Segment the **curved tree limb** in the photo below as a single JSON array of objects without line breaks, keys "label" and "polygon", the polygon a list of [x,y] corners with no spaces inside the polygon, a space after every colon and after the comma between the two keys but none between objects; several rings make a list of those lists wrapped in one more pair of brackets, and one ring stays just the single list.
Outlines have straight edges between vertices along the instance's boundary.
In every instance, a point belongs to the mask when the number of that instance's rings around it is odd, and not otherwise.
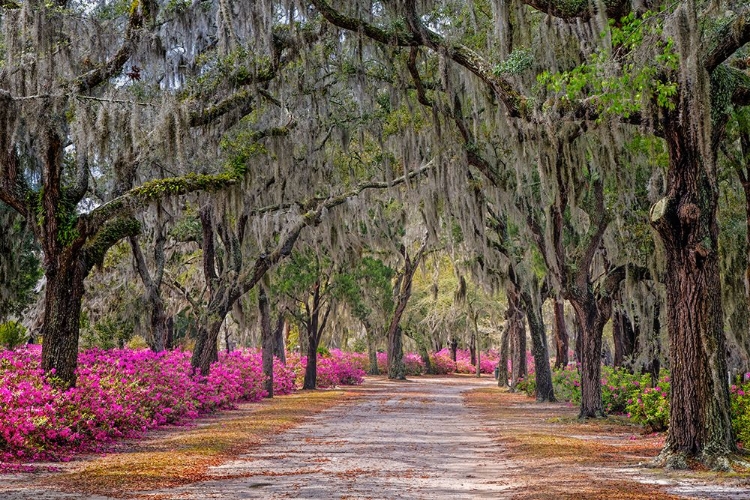
[{"label": "curved tree limb", "polygon": [[711,36],[712,48],[706,55],[703,60],[703,64],[709,73],[713,71],[716,67],[725,61],[746,44],[750,42],[750,6],[745,5],[742,9],[735,13],[735,17],[733,21],[723,25]]},{"label": "curved tree limb", "polygon": [[[527,104],[527,98],[515,89],[508,80],[494,74],[491,65],[482,56],[463,44],[448,41],[441,35],[423,26],[414,12],[409,16],[412,27],[411,33],[404,33],[396,30],[388,31],[361,20],[341,14],[330,6],[325,0],[311,0],[321,14],[332,24],[346,30],[362,33],[366,36],[383,44],[407,47],[418,46],[425,46],[442,53],[480,78],[506,106],[509,114],[515,117],[529,117],[529,110]],[[411,7],[407,1],[407,9]]]},{"label": "curved tree limb", "polygon": [[129,58],[136,43],[139,31],[143,26],[143,17],[141,9],[140,2],[136,0],[132,5],[123,43],[112,58],[105,63],[76,78],[72,83],[72,89],[74,93],[84,93],[96,87],[108,79],[118,75]]}]

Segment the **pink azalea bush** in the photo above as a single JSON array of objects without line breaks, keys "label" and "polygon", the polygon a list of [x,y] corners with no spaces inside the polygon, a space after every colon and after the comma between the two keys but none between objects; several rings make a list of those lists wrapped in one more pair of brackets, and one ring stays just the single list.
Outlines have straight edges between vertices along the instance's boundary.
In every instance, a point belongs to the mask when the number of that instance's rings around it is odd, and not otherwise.
[{"label": "pink azalea bush", "polygon": [[[318,353],[317,362],[317,388],[328,388],[343,385],[360,385],[364,380],[365,371],[363,367],[367,366],[367,356],[363,354],[344,352],[338,349],[332,349],[325,355]],[[295,372],[297,384],[302,385],[307,364],[307,356],[301,356],[296,353],[288,355],[287,362]]]},{"label": "pink azalea bush", "polygon": [[[91,350],[80,353],[76,388],[61,390],[49,383],[41,370],[41,348],[36,345],[14,351],[0,351],[0,462],[16,461],[67,460],[74,452],[96,449],[103,443],[122,436],[135,436],[150,428],[169,423],[179,423],[220,408],[228,408],[240,401],[257,401],[265,395],[260,354],[256,351],[238,351],[221,354],[208,376],[193,375],[190,365],[190,353],[179,351],[156,353],[146,350]],[[277,362],[274,369],[274,387],[279,395],[294,391],[294,371]]]},{"label": "pink azalea bush", "polygon": [[732,385],[730,388],[732,422],[735,434],[739,442],[743,443],[747,447],[750,443],[750,373],[746,373],[740,383]]},{"label": "pink azalea bush", "polygon": [[451,374],[456,372],[456,362],[452,361],[450,349],[445,348],[429,356],[436,374]]},{"label": "pink azalea bush", "polygon": [[405,369],[405,376],[416,376],[421,375],[426,372],[426,367],[424,362],[419,354],[414,352],[410,352],[404,354],[403,360]]}]

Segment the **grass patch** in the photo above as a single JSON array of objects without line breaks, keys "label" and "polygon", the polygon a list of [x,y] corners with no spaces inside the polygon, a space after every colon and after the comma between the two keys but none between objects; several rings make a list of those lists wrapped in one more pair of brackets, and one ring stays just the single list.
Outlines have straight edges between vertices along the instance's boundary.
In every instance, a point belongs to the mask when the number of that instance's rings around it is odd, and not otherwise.
[{"label": "grass patch", "polygon": [[303,391],[290,395],[242,405],[236,410],[221,412],[195,422],[196,426],[153,431],[142,441],[132,441],[123,445],[123,450],[90,461],[74,472],[57,475],[42,481],[49,485],[64,490],[93,494],[101,494],[125,496],[130,493],[174,487],[206,479],[208,469],[248,451],[274,435],[297,425],[307,417],[340,403],[349,394],[343,390],[330,391]]}]

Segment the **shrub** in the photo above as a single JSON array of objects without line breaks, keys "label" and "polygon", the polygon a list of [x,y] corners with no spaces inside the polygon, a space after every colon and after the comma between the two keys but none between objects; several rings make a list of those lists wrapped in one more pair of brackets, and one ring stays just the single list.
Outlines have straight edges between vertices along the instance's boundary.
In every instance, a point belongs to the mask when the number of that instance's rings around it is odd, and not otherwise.
[{"label": "shrub", "polygon": [[732,423],[736,438],[742,443],[746,445],[750,444],[750,381],[750,373],[746,373],[742,384],[730,386],[731,407]]},{"label": "shrub", "polygon": [[666,375],[661,376],[658,383],[654,388],[642,387],[642,391],[633,393],[631,398],[627,402],[626,408],[630,419],[644,426],[651,431],[663,431],[668,428],[669,420],[669,410],[670,378]]},{"label": "shrub", "polygon": [[416,376],[421,375],[426,372],[426,367],[424,362],[419,354],[413,352],[404,354],[403,360],[405,368],[405,376]]},{"label": "shrub", "polygon": [[[66,460],[74,452],[98,449],[103,443],[122,436],[136,436],[148,429],[168,423],[179,423],[216,409],[230,407],[241,401],[256,401],[265,395],[260,351],[243,350],[220,354],[208,377],[194,374],[190,364],[190,353],[181,351],[155,353],[148,350],[110,350],[92,349],[80,353],[76,388],[61,390],[49,384],[41,369],[41,346],[30,346],[16,351],[0,351],[0,461]],[[274,388],[276,393],[285,394],[294,390],[294,371],[276,360],[274,368]]]},{"label": "shrub", "polygon": [[0,344],[8,349],[12,350],[21,345],[27,340],[27,330],[23,325],[16,321],[10,321],[5,323],[0,324]]}]

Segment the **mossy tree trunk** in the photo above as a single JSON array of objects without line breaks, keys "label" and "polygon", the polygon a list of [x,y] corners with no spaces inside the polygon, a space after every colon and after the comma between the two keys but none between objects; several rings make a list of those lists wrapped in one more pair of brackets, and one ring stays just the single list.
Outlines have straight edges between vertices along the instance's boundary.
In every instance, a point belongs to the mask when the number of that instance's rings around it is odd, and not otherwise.
[{"label": "mossy tree trunk", "polygon": [[506,323],[501,336],[501,343],[498,370],[498,382],[497,380],[498,387],[508,387],[508,381],[509,377],[508,368],[508,363],[510,356],[510,339],[512,335],[513,326],[509,316],[506,315]]},{"label": "mossy tree trunk", "polygon": [[[313,287],[311,301],[304,304],[305,316],[304,322],[307,344],[307,363],[304,378],[303,389],[311,390],[316,388],[317,382],[317,351],[332,308],[330,300],[324,300],[321,281],[316,281]],[[325,306],[325,312],[321,310]]]},{"label": "mossy tree trunk", "polygon": [[287,324],[283,312],[279,311],[277,319],[276,326],[273,333],[275,338],[274,343],[274,356],[279,359],[280,362],[285,365],[286,361],[285,338],[284,334]]},{"label": "mossy tree trunk", "polygon": [[521,306],[519,293],[513,285],[506,288],[510,316],[510,320],[512,327],[510,331],[511,377],[510,389],[514,391],[520,379],[526,376],[527,371],[526,362],[526,331],[524,317],[524,312]]},{"label": "mossy tree trunk", "polygon": [[579,418],[594,418],[604,416],[601,386],[601,368],[602,334],[604,325],[608,319],[608,315],[601,311],[592,292],[586,289],[580,296],[567,296],[574,309],[578,321],[581,326],[580,331],[581,343],[580,360],[581,390],[581,403]]},{"label": "mossy tree trunk", "polygon": [[612,327],[614,347],[614,352],[613,365],[616,367],[623,367],[633,356],[635,351],[637,335],[630,318],[622,311],[618,310],[613,312],[612,319]]},{"label": "mossy tree trunk", "polygon": [[379,368],[377,362],[377,350],[376,350],[374,334],[369,323],[365,325],[366,338],[367,342],[369,363],[369,368],[368,373],[371,375],[379,375],[380,373]]},{"label": "mossy tree trunk", "polygon": [[530,293],[524,292],[520,294],[529,327],[532,344],[532,353],[534,360],[536,388],[535,396],[537,401],[542,402],[551,402],[556,400],[554,395],[547,340],[541,307],[542,302],[541,298],[534,300]]}]

